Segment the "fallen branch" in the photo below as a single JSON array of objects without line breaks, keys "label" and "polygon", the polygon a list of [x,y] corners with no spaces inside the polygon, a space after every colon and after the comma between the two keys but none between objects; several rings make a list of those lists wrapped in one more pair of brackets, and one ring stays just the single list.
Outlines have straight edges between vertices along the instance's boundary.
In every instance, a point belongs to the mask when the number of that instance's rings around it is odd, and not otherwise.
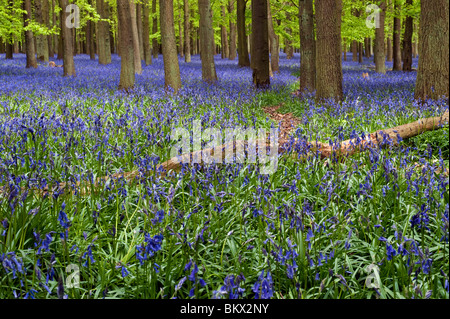
[{"label": "fallen branch", "polygon": [[[321,158],[329,158],[333,153],[338,157],[346,157],[369,148],[378,147],[384,144],[388,141],[394,145],[398,145],[399,137],[403,140],[416,136],[424,132],[436,130],[441,128],[449,123],[449,111],[447,110],[442,116],[423,119],[414,122],[383,130],[378,131],[370,134],[364,139],[359,138],[347,140],[341,143],[339,149],[332,145],[326,143],[316,142],[308,143],[312,146],[312,150],[320,152]],[[187,164],[198,163],[199,165],[210,164],[212,162],[204,163],[204,154],[209,154],[211,158],[215,156],[216,150],[221,152],[221,158],[215,163],[226,163],[230,159],[225,156],[233,150],[233,154],[237,156],[245,156],[244,149],[248,150],[249,142],[244,140],[237,140],[237,141],[226,143],[215,148],[210,148],[189,153],[174,157],[156,166],[156,170],[162,178],[171,172],[180,172],[183,164]],[[124,178],[127,182],[132,181],[140,175],[139,171],[130,171],[132,172],[119,173],[104,177],[97,178],[92,186],[95,188],[108,183],[113,179]],[[65,182],[52,189],[52,193],[65,191],[70,184]],[[261,140],[254,141],[256,149],[262,146],[268,147],[271,143],[266,139],[265,141]],[[91,186],[84,186],[80,191],[81,195],[90,194]],[[47,188],[39,191],[42,196],[49,195],[51,191]],[[4,189],[0,189],[0,194],[9,192],[5,186]],[[77,181],[76,188],[80,187],[81,183]],[[239,160],[243,163],[243,158]],[[153,172],[146,172],[149,174]]]}]

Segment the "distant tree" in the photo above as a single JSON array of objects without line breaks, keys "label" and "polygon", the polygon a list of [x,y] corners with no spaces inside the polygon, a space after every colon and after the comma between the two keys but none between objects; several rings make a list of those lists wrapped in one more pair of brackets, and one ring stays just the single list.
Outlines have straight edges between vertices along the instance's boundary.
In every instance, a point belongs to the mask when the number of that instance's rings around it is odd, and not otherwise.
[{"label": "distant tree", "polygon": [[166,88],[171,87],[176,93],[181,87],[181,79],[178,59],[175,33],[174,26],[174,21],[173,0],[160,0],[160,11],[161,33],[162,51],[164,63],[165,83]]},{"label": "distant tree", "polygon": [[317,90],[316,96],[319,100],[331,98],[337,100],[341,100],[343,96],[343,89],[342,84],[343,78],[341,58],[341,28],[342,0],[321,0],[315,2],[315,8],[317,28],[316,68],[317,74],[316,86]]},{"label": "distant tree", "polygon": [[[29,30],[25,31],[26,54],[26,68],[37,68],[37,62],[36,58],[34,45],[33,40],[33,35],[32,31]],[[29,23],[29,19],[31,18],[31,0],[25,0],[23,4],[25,12],[23,15],[24,23],[24,27],[26,28],[27,27]]]},{"label": "distant tree", "polygon": [[415,98],[425,100],[429,98],[433,99],[437,99],[444,96],[449,98],[449,0],[427,0],[421,2],[421,8],[419,32],[419,62],[415,93]]},{"label": "distant tree", "polygon": [[190,21],[190,17],[189,0],[183,0],[184,4],[183,9],[184,7],[184,38],[185,62],[187,63],[191,62],[191,40]]},{"label": "distant tree", "polygon": [[[36,47],[37,59],[40,61],[49,61],[48,42],[47,35],[41,34],[37,34],[35,38],[36,43]],[[35,10],[35,18],[36,22],[42,25],[48,25],[48,0],[34,0]]]},{"label": "distant tree", "polygon": [[212,25],[212,16],[210,0],[198,0],[199,11],[200,19],[199,23],[200,39],[200,44],[202,67],[202,79],[209,83],[213,83],[217,81],[217,77],[214,60],[214,31]]},{"label": "distant tree", "polygon": [[119,89],[128,92],[133,89],[135,81],[134,55],[133,36],[131,21],[131,6],[129,0],[117,0],[117,6],[119,39],[119,43],[121,58],[121,68]]},{"label": "distant tree", "polygon": [[153,58],[157,58],[159,53],[159,46],[158,41],[156,37],[156,35],[158,32],[158,18],[156,13],[157,11],[157,1],[155,0],[153,0],[152,7],[152,14],[153,18],[152,25],[152,34],[154,37],[152,41],[152,46]]},{"label": "distant tree", "polygon": [[246,32],[245,15],[247,0],[237,0],[237,22],[238,44],[238,65],[241,67],[246,67],[250,66],[250,61],[249,57],[247,37]]},{"label": "distant tree", "polygon": [[142,68],[140,50],[139,37],[137,25],[136,6],[136,1],[134,0],[130,0],[130,6],[131,20],[130,20],[132,32],[133,42],[134,63],[135,73],[137,74],[141,74],[142,72]]},{"label": "distant tree", "polygon": [[[106,21],[98,21],[97,36],[97,48],[99,60],[99,64],[105,65],[111,63],[110,37],[109,27],[109,23]],[[97,11],[102,19],[109,19],[109,4],[104,0],[96,0],[97,7]]]},{"label": "distant tree", "polygon": [[385,22],[386,2],[383,0],[379,2],[380,11],[379,12],[379,20],[380,24],[378,28],[376,28],[375,35],[375,71],[382,74],[386,73],[385,62],[386,58],[385,51]]},{"label": "distant tree", "polygon": [[150,40],[150,26],[149,19],[150,13],[149,0],[145,0],[145,2],[143,5],[143,21],[142,28],[143,28],[142,32],[144,56],[144,60],[146,66],[152,64],[152,58]]},{"label": "distant tree", "polygon": [[316,44],[314,28],[313,0],[299,0],[299,9],[300,43],[300,57],[301,61],[300,66],[300,91],[308,90],[312,92],[315,90],[316,82]]},{"label": "distant tree", "polygon": [[[236,24],[232,18],[229,19],[230,23],[230,29],[229,50],[229,60],[235,60],[236,58],[237,45],[236,44],[236,32],[237,34]],[[228,12],[230,15],[233,14],[234,10],[234,6],[235,0],[229,0],[228,8]]]},{"label": "distant tree", "polygon": [[253,81],[256,87],[264,89],[270,87],[269,54],[269,46],[268,39],[269,35],[268,28],[268,0],[252,0],[252,55]]},{"label": "distant tree", "polygon": [[63,70],[64,76],[76,76],[73,54],[73,45],[72,34],[71,30],[67,25],[69,14],[66,10],[68,4],[68,0],[60,0],[60,7],[63,9],[60,11],[61,31],[60,36],[62,40],[63,54]]},{"label": "distant tree", "polygon": [[279,73],[279,36],[275,33],[272,15],[271,11],[270,0],[267,0],[268,10],[268,31],[269,35],[270,55],[270,60],[272,72],[276,72]]},{"label": "distant tree", "polygon": [[222,46],[221,55],[222,59],[227,59],[229,56],[229,49],[228,34],[226,16],[226,9],[224,5],[222,5],[221,8],[222,17],[221,30],[221,48]]},{"label": "distant tree", "polygon": [[393,70],[396,71],[400,71],[402,70],[402,66],[401,43],[401,20],[400,15],[401,5],[401,1],[399,0],[394,0],[394,23],[393,30],[394,28],[393,35]]},{"label": "distant tree", "polygon": [[[407,14],[405,21],[405,28],[403,40],[403,71],[412,71],[412,47],[413,25],[413,17],[409,14]],[[406,5],[408,6],[412,6],[413,4],[413,0],[406,0]]]}]

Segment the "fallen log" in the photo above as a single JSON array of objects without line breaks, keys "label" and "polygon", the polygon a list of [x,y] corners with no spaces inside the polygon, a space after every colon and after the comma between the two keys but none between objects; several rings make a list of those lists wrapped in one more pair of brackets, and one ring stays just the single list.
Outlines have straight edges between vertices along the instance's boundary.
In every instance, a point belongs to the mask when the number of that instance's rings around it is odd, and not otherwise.
[{"label": "fallen log", "polygon": [[[367,135],[365,139],[356,138],[344,141],[340,144],[338,150],[335,145],[331,145],[327,143],[315,142],[309,143],[312,151],[319,152],[322,159],[331,157],[334,153],[336,157],[347,157],[369,148],[378,147],[384,145],[388,142],[394,145],[398,145],[399,141],[416,136],[424,132],[439,129],[449,124],[449,111],[447,110],[442,116],[422,119],[414,122],[387,129],[381,130]],[[221,158],[216,163],[225,163],[230,160],[227,156],[227,151],[230,152],[231,148],[236,156],[245,156],[244,150],[248,150],[249,145],[248,141],[242,140],[237,140],[212,148],[200,150],[174,157],[156,166],[156,170],[162,178],[166,176],[171,172],[180,172],[184,164],[198,163],[200,165],[211,164],[211,162],[206,163],[202,162],[205,153],[210,158],[214,157],[217,151],[221,152]],[[140,175],[140,171],[130,171],[132,172],[117,173],[110,176],[98,177],[91,186],[83,186],[79,194],[86,195],[90,194],[92,187],[96,188],[111,182],[112,179],[124,178],[128,182],[135,180]],[[63,182],[51,190],[47,189],[38,190],[38,193],[43,196],[56,192],[60,192],[64,191],[68,188],[73,188],[69,183]],[[256,150],[262,147],[269,147],[271,143],[260,139],[252,142]],[[5,186],[2,190],[0,187],[0,195],[10,192]],[[77,182],[75,187],[81,187],[81,183]],[[237,158],[242,162],[244,158]],[[151,174],[155,172],[145,172]],[[279,151],[283,148],[279,147]]]}]

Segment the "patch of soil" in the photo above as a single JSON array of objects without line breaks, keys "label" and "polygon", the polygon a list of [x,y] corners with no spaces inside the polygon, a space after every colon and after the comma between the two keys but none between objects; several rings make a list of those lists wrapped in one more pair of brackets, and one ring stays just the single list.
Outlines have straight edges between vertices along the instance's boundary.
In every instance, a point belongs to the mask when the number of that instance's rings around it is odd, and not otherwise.
[{"label": "patch of soil", "polygon": [[294,116],[293,113],[281,113],[277,111],[284,105],[283,103],[275,106],[264,107],[263,110],[271,119],[279,123],[280,123],[280,128],[279,141],[280,145],[283,145],[289,141],[289,136],[296,128],[301,122],[301,120]]}]

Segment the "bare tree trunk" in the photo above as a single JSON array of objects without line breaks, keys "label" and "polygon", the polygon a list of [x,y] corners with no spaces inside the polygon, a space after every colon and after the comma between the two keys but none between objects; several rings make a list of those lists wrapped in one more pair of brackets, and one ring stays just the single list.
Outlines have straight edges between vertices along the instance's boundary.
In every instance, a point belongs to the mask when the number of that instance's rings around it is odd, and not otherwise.
[{"label": "bare tree trunk", "polygon": [[137,26],[136,11],[136,7],[135,0],[128,0],[130,1],[131,21],[131,25],[133,37],[134,65],[136,74],[140,74],[142,73],[142,69],[140,51],[140,47],[138,33]]},{"label": "bare tree trunk", "polygon": [[190,64],[191,60],[191,40],[190,21],[189,0],[183,0],[184,2],[184,7],[183,5],[184,11],[184,40],[185,58],[185,62]]},{"label": "bare tree trunk", "polygon": [[385,16],[386,4],[384,0],[380,1],[380,8],[381,10],[379,14],[380,23],[380,27],[376,29],[375,33],[376,37],[375,58],[375,62],[376,72],[384,74],[386,73],[385,62],[385,53],[384,51],[385,47],[384,42],[385,34],[384,30],[385,24]]},{"label": "bare tree trunk", "polygon": [[214,33],[212,25],[212,14],[210,0],[198,0],[199,11],[200,19],[199,23],[200,35],[201,57],[202,65],[202,79],[209,83],[213,83],[217,81],[217,77],[214,60]]},{"label": "bare tree trunk", "polygon": [[273,73],[279,73],[279,38],[275,33],[273,25],[273,21],[271,11],[270,1],[267,1],[268,9],[268,28],[270,43],[270,50],[271,68]]},{"label": "bare tree trunk", "polygon": [[[153,0],[152,7],[153,20],[152,23],[152,34],[155,35],[158,31],[158,19],[156,13],[157,1],[155,0]],[[155,37],[152,41],[152,44],[153,58],[157,58],[159,53],[159,46],[158,41]]]},{"label": "bare tree trunk", "polygon": [[[237,33],[236,27],[236,23],[234,23],[234,20],[230,18],[229,20],[230,22],[230,30],[229,51],[229,60],[235,60],[237,52],[236,54],[237,49],[236,42],[236,31]],[[232,14],[234,11],[234,6],[235,0],[229,0],[228,9],[229,14]]]},{"label": "bare tree trunk", "polygon": [[[412,71],[412,47],[413,25],[413,19],[411,16],[407,16],[405,22],[405,28],[403,46],[403,71]],[[412,6],[411,5],[413,4],[413,0],[406,0],[406,5]]]},{"label": "bare tree trunk", "polygon": [[241,67],[246,67],[250,66],[249,52],[248,45],[248,41],[246,33],[245,14],[247,0],[237,0],[237,20],[238,42],[238,65]]},{"label": "bare tree trunk", "polygon": [[[76,76],[73,54],[73,50],[72,35],[70,29],[66,25],[66,19],[68,19],[69,14],[64,9],[60,11],[61,29],[61,36],[63,48],[63,70],[64,76]],[[68,0],[60,0],[60,7],[65,9],[68,5]]]},{"label": "bare tree trunk", "polygon": [[301,61],[300,66],[300,92],[307,90],[311,92],[315,91],[316,85],[316,44],[314,28],[313,0],[305,0],[307,1],[299,0],[299,7],[300,41],[300,57]]},{"label": "bare tree trunk", "polygon": [[117,6],[118,22],[119,26],[118,30],[119,34],[119,42],[121,57],[121,66],[120,81],[118,89],[128,92],[133,89],[135,81],[134,55],[133,36],[131,21],[131,5],[129,0],[117,0]]},{"label": "bare tree trunk", "polygon": [[[110,36],[109,27],[109,23],[105,21],[99,21],[97,29],[97,48],[99,60],[99,64],[107,65],[106,64],[111,64]],[[109,4],[104,0],[97,0],[97,10],[100,15],[102,19],[109,19]]]},{"label": "bare tree trunk", "polygon": [[173,0],[160,0],[161,35],[162,47],[162,51],[164,63],[165,83],[166,88],[170,88],[177,92],[181,87],[181,81],[179,65],[177,53],[175,32],[174,27],[174,21]]},{"label": "bare tree trunk", "polygon": [[152,63],[152,57],[150,41],[150,24],[149,20],[150,12],[150,5],[149,0],[146,0],[143,5],[143,41],[144,57],[145,65],[151,65]]},{"label": "bare tree trunk", "polygon": [[[44,61],[49,62],[48,44],[46,35],[37,34],[35,38],[36,40],[36,47],[37,59],[40,61]],[[48,21],[48,4],[47,0],[35,0],[35,18],[38,23],[42,25],[47,25]]]},{"label": "bare tree trunk", "polygon": [[268,0],[252,0],[252,56],[253,78],[253,82],[257,88],[265,89],[270,87],[270,73],[269,66],[270,68],[269,51],[269,32],[268,9]]},{"label": "bare tree trunk", "polygon": [[[34,46],[33,41],[33,35],[32,31],[25,31],[26,54],[26,68],[37,68],[37,62],[35,54]],[[23,8],[26,12],[23,15],[24,23],[24,27],[28,27],[28,21],[31,17],[31,1],[29,0],[25,0],[23,4]]]},{"label": "bare tree trunk", "polygon": [[342,0],[321,0],[316,3],[317,41],[317,57],[316,61],[317,77],[317,91],[316,96],[319,100],[332,98],[340,101],[343,97],[343,88],[342,84],[343,78],[341,58],[341,28]]},{"label": "bare tree trunk", "polygon": [[222,5],[221,8],[222,17],[224,20],[223,24],[221,26],[221,55],[222,59],[228,59],[229,57],[229,44],[228,40],[227,23],[225,22],[226,14],[226,9],[224,5]]},{"label": "bare tree trunk", "polygon": [[419,62],[415,93],[415,99],[427,100],[428,98],[435,99],[445,96],[448,100],[449,96],[449,0],[428,0],[426,1],[421,1],[421,10],[419,34]]},{"label": "bare tree trunk", "polygon": [[141,59],[145,58],[144,57],[143,37],[143,26],[142,21],[143,23],[142,14],[142,4],[138,3],[136,3],[136,13],[137,29],[139,45],[139,50]]},{"label": "bare tree trunk", "polygon": [[179,30],[179,53],[181,58],[185,57],[184,56],[184,48],[183,29],[183,21],[184,13],[183,9],[184,5],[181,5],[179,9],[179,18],[178,22]]}]

